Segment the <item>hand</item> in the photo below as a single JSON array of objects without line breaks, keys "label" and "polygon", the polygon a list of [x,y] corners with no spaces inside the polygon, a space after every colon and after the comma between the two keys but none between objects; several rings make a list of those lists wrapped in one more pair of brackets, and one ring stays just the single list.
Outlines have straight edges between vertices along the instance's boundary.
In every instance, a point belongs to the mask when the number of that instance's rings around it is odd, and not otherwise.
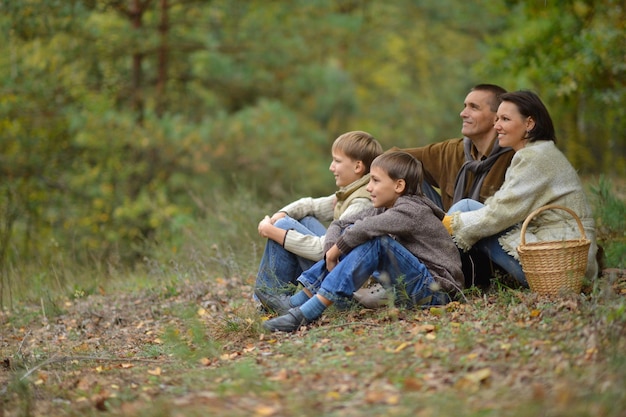
[{"label": "hand", "polygon": [[333,270],[338,263],[341,252],[337,246],[338,245],[333,245],[326,253],[325,257],[326,263],[326,267],[329,272]]},{"label": "hand", "polygon": [[453,235],[452,224],[452,216],[446,214],[442,220],[443,225],[451,236]]},{"label": "hand", "polygon": [[288,215],[284,212],[278,212],[274,214],[271,216],[270,221],[272,225],[278,220],[287,216]]},{"label": "hand", "polygon": [[259,235],[265,238],[269,237],[268,236],[268,230],[272,225],[273,224],[269,216],[266,215],[259,223],[258,226],[258,231]]}]

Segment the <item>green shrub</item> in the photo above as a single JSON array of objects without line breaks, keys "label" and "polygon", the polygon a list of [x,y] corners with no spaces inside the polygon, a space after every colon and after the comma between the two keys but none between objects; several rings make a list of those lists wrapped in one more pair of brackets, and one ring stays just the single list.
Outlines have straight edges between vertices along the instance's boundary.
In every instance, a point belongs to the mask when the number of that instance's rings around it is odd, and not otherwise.
[{"label": "green shrub", "polygon": [[606,267],[618,268],[622,268],[626,267],[626,201],[623,200],[612,181],[601,175],[597,185],[592,187],[593,200],[597,231],[597,236],[598,244],[603,247]]}]

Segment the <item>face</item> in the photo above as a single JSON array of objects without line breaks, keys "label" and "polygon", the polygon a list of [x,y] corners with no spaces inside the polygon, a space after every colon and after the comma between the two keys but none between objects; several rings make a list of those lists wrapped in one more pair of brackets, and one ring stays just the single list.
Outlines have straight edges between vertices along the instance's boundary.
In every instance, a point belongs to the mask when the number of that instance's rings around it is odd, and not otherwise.
[{"label": "face", "polygon": [[344,187],[361,178],[364,170],[362,161],[356,161],[348,157],[340,150],[332,150],[332,161],[329,169],[334,175],[337,187]]},{"label": "face", "polygon": [[492,92],[484,91],[471,91],[466,97],[464,103],[464,107],[460,114],[462,121],[462,134],[473,140],[478,140],[485,139],[492,140],[495,136],[493,125],[495,121],[496,115],[491,109],[489,103],[493,96]]},{"label": "face", "polygon": [[394,180],[383,170],[379,167],[373,166],[370,171],[370,180],[366,189],[370,193],[373,205],[377,208],[383,207],[390,208],[394,205],[397,199],[401,195],[404,190],[405,186],[404,180]]},{"label": "face", "polygon": [[516,151],[520,150],[526,145],[527,141],[524,137],[526,136],[526,132],[534,127],[534,121],[529,117],[524,117],[519,111],[517,106],[511,102],[504,101],[500,105],[497,114],[497,119],[494,127],[498,135],[498,140],[501,147],[510,147]]}]

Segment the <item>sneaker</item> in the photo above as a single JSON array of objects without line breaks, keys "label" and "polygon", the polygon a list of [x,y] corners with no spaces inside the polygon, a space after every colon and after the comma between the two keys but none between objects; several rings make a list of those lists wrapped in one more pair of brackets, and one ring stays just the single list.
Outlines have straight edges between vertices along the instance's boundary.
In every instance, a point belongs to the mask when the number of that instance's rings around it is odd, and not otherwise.
[{"label": "sneaker", "polygon": [[367,287],[361,287],[360,289],[353,293],[353,299],[363,306],[370,309],[377,309],[388,305],[390,299],[388,291],[379,283],[376,283]]},{"label": "sneaker", "polygon": [[288,310],[286,314],[280,316],[266,321],[263,323],[263,327],[268,330],[274,332],[280,331],[283,332],[294,332],[304,325],[310,323],[304,316],[299,306]]},{"label": "sneaker", "polygon": [[289,302],[290,296],[283,294],[274,294],[263,291],[256,289],[255,294],[263,306],[279,315],[283,315],[287,313],[292,307]]}]

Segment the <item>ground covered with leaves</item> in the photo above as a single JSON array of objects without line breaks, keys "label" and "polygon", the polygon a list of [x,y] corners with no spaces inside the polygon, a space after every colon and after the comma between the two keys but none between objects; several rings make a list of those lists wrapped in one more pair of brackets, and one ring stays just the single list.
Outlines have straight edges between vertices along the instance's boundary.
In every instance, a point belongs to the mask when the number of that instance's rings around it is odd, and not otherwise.
[{"label": "ground covered with leaves", "polygon": [[607,271],[585,294],[551,297],[494,285],[487,291],[470,291],[465,301],[423,310],[403,310],[391,306],[378,310],[354,308],[346,312],[328,311],[321,321],[292,334],[266,333],[260,324],[266,318],[250,300],[250,279],[233,278],[159,285],[143,291],[82,294],[60,301],[44,300],[0,313],[0,416],[201,416],[212,415],[247,416],[505,416],[623,416],[626,403],[626,278],[622,271]]}]

